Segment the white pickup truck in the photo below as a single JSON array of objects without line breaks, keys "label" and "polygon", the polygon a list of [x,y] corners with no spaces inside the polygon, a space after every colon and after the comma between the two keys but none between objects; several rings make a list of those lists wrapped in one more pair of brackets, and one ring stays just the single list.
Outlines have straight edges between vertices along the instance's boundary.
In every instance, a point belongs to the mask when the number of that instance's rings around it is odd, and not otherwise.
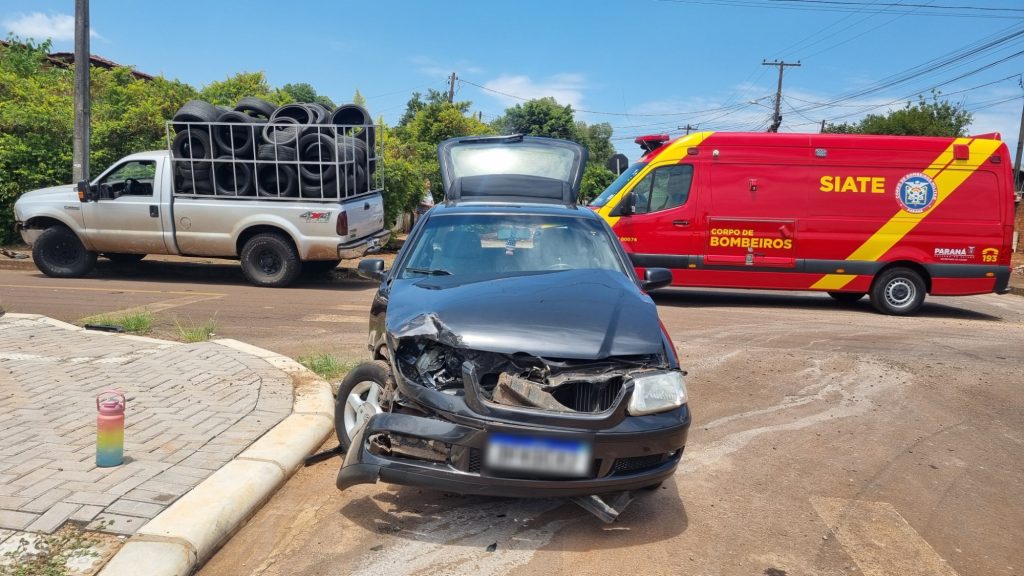
[{"label": "white pickup truck", "polygon": [[[387,242],[390,232],[385,228],[381,189],[373,184],[329,198],[310,198],[304,193],[285,198],[283,194],[223,195],[182,188],[181,161],[167,150],[133,154],[118,161],[87,186],[64,185],[24,193],[15,204],[16,225],[26,243],[30,244],[36,266],[45,274],[56,277],[77,277],[89,273],[100,254],[116,262],[136,262],[150,254],[237,258],[247,279],[258,286],[286,287],[303,271],[327,271],[337,266],[341,259],[356,258],[376,251]],[[209,159],[206,171],[217,171],[217,160]]]}]

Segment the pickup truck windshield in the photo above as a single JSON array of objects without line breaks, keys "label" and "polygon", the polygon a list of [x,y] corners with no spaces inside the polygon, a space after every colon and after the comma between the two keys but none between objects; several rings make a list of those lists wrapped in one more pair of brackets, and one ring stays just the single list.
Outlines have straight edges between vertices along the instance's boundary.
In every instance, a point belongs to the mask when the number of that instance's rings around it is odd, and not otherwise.
[{"label": "pickup truck windshield", "polygon": [[646,163],[637,162],[633,164],[627,169],[615,180],[596,198],[588,206],[599,208],[602,207],[617,193],[641,170],[646,166]]},{"label": "pickup truck windshield", "polygon": [[398,278],[419,278],[429,276],[461,276],[470,275],[492,278],[539,272],[591,268],[604,269],[625,272],[612,244],[614,240],[599,222],[582,218],[541,215],[486,215],[454,214],[437,216],[430,219],[419,236],[408,260],[399,272]]}]

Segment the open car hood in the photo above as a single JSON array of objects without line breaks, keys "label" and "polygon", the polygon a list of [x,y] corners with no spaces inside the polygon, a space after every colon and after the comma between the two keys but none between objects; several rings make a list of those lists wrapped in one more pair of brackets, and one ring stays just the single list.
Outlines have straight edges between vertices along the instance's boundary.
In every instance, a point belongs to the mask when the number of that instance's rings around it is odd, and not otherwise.
[{"label": "open car hood", "polygon": [[583,172],[587,159],[586,149],[577,143],[565,140],[517,135],[505,136],[463,137],[446,140],[439,145],[438,154],[443,184],[447,202],[457,202],[462,200],[507,202],[512,201],[542,202],[574,205],[578,196]]}]

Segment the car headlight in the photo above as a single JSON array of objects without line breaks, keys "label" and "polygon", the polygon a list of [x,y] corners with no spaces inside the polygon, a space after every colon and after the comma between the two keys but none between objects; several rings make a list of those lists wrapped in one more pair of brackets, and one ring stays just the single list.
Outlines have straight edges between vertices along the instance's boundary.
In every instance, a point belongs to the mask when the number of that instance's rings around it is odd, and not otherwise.
[{"label": "car headlight", "polygon": [[633,381],[634,390],[628,406],[629,415],[645,415],[665,411],[682,406],[687,403],[687,392],[682,372],[677,371],[671,371],[636,377]]}]

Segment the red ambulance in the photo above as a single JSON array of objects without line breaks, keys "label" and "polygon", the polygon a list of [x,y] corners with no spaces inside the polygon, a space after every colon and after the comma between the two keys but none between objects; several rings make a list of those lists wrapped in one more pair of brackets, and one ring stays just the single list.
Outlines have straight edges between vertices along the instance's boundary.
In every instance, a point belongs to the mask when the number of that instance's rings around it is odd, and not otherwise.
[{"label": "red ambulance", "polygon": [[671,141],[664,135],[636,138],[647,152],[590,204],[612,226],[638,269],[663,266],[673,271],[673,286],[825,291],[841,302],[853,302],[868,294],[877,311],[899,315],[913,314],[927,295],[965,295],[1008,291],[1014,207],[1012,170],[1008,149],[996,133],[964,138],[853,135],[700,132]]}]

